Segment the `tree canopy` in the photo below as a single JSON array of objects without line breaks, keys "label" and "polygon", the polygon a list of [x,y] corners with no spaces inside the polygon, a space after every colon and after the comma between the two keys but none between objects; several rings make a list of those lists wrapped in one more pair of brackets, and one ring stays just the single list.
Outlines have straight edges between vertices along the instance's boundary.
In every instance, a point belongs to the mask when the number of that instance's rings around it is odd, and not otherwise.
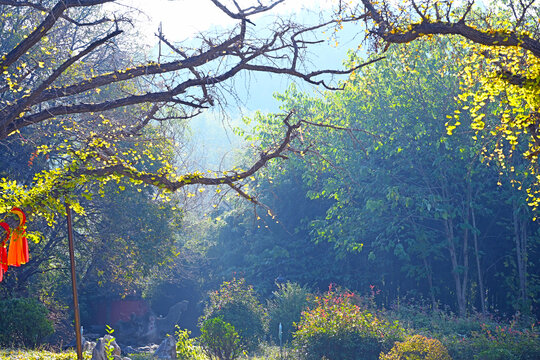
[{"label": "tree canopy", "polygon": [[[432,309],[444,303],[464,317],[474,306],[484,313],[510,305],[527,312],[536,307],[536,277],[528,270],[537,266],[533,259],[538,243],[537,229],[525,200],[525,194],[511,186],[513,175],[482,163],[486,144],[469,129],[475,119],[465,111],[460,118],[464,124],[449,135],[446,123],[448,115],[462,107],[453,99],[461,94],[459,74],[467,65],[455,60],[461,55],[459,46],[448,39],[433,39],[388,49],[383,60],[350,76],[343,91],[326,93],[323,98],[313,97],[294,88],[278,96],[286,110],[295,109],[295,115],[304,122],[319,124],[308,129],[290,145],[300,156],[287,162],[287,167],[277,163],[261,174],[257,181],[272,212],[256,222],[252,213],[231,212],[210,254],[222,254],[215,265],[219,274],[235,272],[244,273],[264,290],[270,286],[268,273],[303,283],[336,282],[358,290],[378,285],[382,290],[381,300],[387,307],[404,296],[429,299]],[[279,117],[260,114],[252,119],[260,125],[255,129],[263,143],[281,132]],[[526,159],[515,158],[515,168],[528,166]],[[512,293],[511,305],[500,297]],[[305,250],[308,241],[316,243]],[[511,283],[512,290],[501,290]],[[502,285],[503,278],[512,280]],[[358,61],[355,55],[349,61]]]},{"label": "tree canopy", "polygon": [[349,73],[355,69],[336,70],[309,68],[305,61],[308,48],[319,41],[313,32],[334,26],[337,21],[332,19],[309,26],[279,19],[262,31],[255,31],[251,17],[271,10],[284,0],[260,2],[244,7],[212,0],[225,16],[237,21],[236,27],[214,34],[205,34],[188,44],[174,44],[163,34],[158,34],[159,41],[168,48],[167,54],[149,61],[133,47],[127,48],[122,39],[124,27],[129,26],[129,16],[104,12],[100,6],[113,0],[49,1],[36,2],[0,1],[2,41],[1,46],[0,141],[7,150],[19,143],[31,148],[30,164],[42,157],[47,166],[23,181],[4,174],[1,180],[0,212],[4,213],[14,206],[25,207],[33,215],[44,216],[52,223],[56,213],[63,213],[62,202],[67,201],[78,213],[83,211],[77,202],[75,193],[91,196],[88,185],[95,182],[103,183],[128,178],[136,184],[156,186],[162,195],[176,191],[188,185],[226,185],[246,198],[253,200],[241,188],[241,182],[249,178],[272,159],[283,157],[291,140],[296,135],[297,125],[284,121],[285,135],[264,151],[246,168],[233,168],[228,171],[218,172],[178,167],[185,161],[176,151],[182,139],[170,124],[197,117],[207,108],[225,104],[222,91],[233,91],[229,81],[241,72],[264,72],[295,77],[312,84],[334,89],[330,77]]},{"label": "tree canopy", "polygon": [[[461,126],[461,113],[469,113],[473,120],[471,128],[477,132],[476,136],[497,146],[486,146],[485,153],[487,158],[500,164],[503,172],[519,173],[514,180],[518,187],[522,188],[522,183],[529,183],[525,188],[529,196],[529,205],[536,209],[539,203],[538,155],[540,151],[538,124],[540,105],[539,61],[540,57],[540,6],[536,0],[521,1],[515,0],[480,2],[472,0],[461,2],[442,0],[410,0],[403,2],[363,0],[354,6],[340,3],[339,13],[345,18],[358,17],[361,13],[368,29],[366,40],[375,51],[386,50],[390,44],[402,44],[439,35],[452,38],[461,47],[461,55],[458,60],[467,65],[460,74],[462,92],[454,100],[462,106],[452,114],[448,114],[447,130],[451,134],[456,127]],[[515,156],[523,156],[529,160],[528,167],[519,169],[513,165]]]}]

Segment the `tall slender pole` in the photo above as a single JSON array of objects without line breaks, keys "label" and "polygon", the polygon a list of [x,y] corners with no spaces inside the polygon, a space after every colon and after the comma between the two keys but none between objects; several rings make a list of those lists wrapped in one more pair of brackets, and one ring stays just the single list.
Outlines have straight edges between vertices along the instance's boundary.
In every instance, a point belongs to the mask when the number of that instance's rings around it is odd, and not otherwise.
[{"label": "tall slender pole", "polygon": [[280,359],[283,359],[283,352],[282,335],[282,324],[280,321],[279,325],[279,329],[278,334],[280,345]]},{"label": "tall slender pole", "polygon": [[80,320],[78,297],[76,281],[75,264],[74,252],[73,231],[72,218],[71,214],[71,210],[68,204],[65,204],[67,216],[68,234],[68,240],[70,257],[71,269],[72,287],[74,308],[75,322],[76,343],[77,351],[77,360],[83,360],[82,349],[81,327]]}]

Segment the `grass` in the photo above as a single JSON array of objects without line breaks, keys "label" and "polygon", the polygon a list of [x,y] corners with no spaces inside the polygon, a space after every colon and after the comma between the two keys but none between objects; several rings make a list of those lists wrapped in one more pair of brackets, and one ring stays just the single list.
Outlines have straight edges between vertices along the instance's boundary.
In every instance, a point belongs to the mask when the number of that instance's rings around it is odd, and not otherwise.
[{"label": "grass", "polygon": [[[57,353],[44,350],[37,350],[15,349],[0,349],[0,360],[76,360],[77,358],[76,352],[71,351],[67,352]],[[91,356],[85,353],[85,360],[91,358]]]},{"label": "grass", "polygon": [[[10,349],[9,349],[0,349],[0,360],[76,360],[77,358],[76,352],[72,351],[59,353],[43,350]],[[258,353],[252,356],[247,357],[242,357],[242,359],[255,360],[272,360],[291,359],[286,350],[283,353],[283,358],[280,357],[280,351],[278,346],[262,346]],[[129,356],[130,359],[135,360],[154,360],[155,358],[150,354],[134,354]],[[84,357],[85,360],[91,360],[91,355],[85,352]],[[197,360],[206,360],[207,358],[201,354]]]}]

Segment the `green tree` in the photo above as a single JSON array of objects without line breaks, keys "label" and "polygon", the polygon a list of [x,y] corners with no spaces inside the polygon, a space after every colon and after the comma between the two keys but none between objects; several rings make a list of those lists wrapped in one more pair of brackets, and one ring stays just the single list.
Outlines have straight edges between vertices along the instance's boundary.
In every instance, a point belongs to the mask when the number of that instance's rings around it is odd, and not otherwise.
[{"label": "green tree", "polygon": [[234,279],[230,281],[226,281],[221,284],[219,290],[210,293],[210,299],[204,311],[204,315],[200,320],[203,324],[202,332],[207,324],[214,324],[220,329],[224,325],[208,322],[217,319],[221,322],[232,325],[232,329],[221,329],[227,333],[231,331],[238,332],[239,340],[243,349],[254,351],[264,337],[266,324],[266,314],[262,306],[259,302],[252,286],[246,284],[245,279]]},{"label": "green tree", "polygon": [[12,298],[14,299],[4,300],[0,305],[0,323],[1,327],[0,334],[0,344],[5,347],[14,346],[30,347],[41,343],[44,337],[50,335],[53,331],[52,323],[47,317],[48,313],[47,308],[41,303],[35,299],[31,298],[26,299],[20,298]]},{"label": "green tree", "polygon": [[[475,283],[481,290],[475,294],[484,312],[486,308],[482,263],[482,256],[488,244],[482,241],[493,231],[492,216],[497,213],[502,219],[512,213],[512,205],[507,200],[516,196],[515,189],[495,185],[500,179],[499,170],[481,165],[482,151],[490,145],[482,141],[475,141],[467,131],[457,131],[449,137],[445,124],[448,115],[460,111],[460,107],[452,99],[460,93],[458,77],[462,67],[455,59],[459,52],[447,41],[429,43],[417,43],[387,51],[387,60],[354,75],[342,93],[328,93],[324,99],[312,99],[293,90],[282,96],[285,109],[295,109],[297,115],[304,123],[312,125],[309,130],[309,140],[298,139],[293,145],[307,160],[296,163],[312,199],[324,199],[330,203],[323,217],[311,219],[313,240],[330,242],[345,253],[365,249],[372,264],[383,263],[378,282],[386,288],[414,290],[403,279],[404,274],[413,279],[436,308],[440,297],[448,303],[453,295],[457,311],[463,316],[467,313],[471,287],[471,269],[476,270]],[[500,227],[498,238],[512,244],[512,227]],[[260,122],[269,130],[278,123],[268,116]],[[460,121],[475,121],[463,113]],[[400,293],[393,293],[389,298],[396,298]]]},{"label": "green tree", "polygon": [[201,339],[204,352],[208,355],[211,360],[233,360],[239,357],[242,351],[241,340],[240,336],[235,330],[234,326],[217,317],[205,320],[201,329]]},{"label": "green tree", "polygon": [[[528,160],[527,168],[518,179],[529,183],[527,189],[529,205],[536,210],[538,203],[538,158],[540,142],[538,137],[539,87],[540,30],[538,24],[540,9],[537,1],[506,0],[487,3],[471,0],[465,2],[416,0],[409,0],[399,5],[388,1],[363,0],[353,6],[340,6],[339,13],[342,18],[362,18],[369,30],[367,38],[374,50],[387,49],[390,44],[402,44],[439,35],[452,38],[461,50],[462,55],[458,59],[464,66],[460,76],[462,82],[461,93],[455,98],[461,110],[472,118],[470,126],[477,137],[494,139],[496,145],[488,150],[489,157],[498,162],[502,168],[514,172],[515,167],[511,165],[514,152]],[[462,123],[460,113],[451,114],[448,126],[449,133]],[[490,123],[485,118],[494,112],[499,121]]]}]

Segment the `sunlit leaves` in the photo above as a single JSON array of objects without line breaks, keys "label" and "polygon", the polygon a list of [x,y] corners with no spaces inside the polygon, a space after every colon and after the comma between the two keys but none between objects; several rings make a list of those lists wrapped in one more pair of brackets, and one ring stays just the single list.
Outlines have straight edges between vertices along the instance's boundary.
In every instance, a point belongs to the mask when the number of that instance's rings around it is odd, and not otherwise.
[{"label": "sunlit leaves", "polygon": [[[464,92],[456,99],[470,115],[474,119],[470,126],[476,133],[475,138],[495,138],[495,148],[491,150],[486,149],[485,154],[488,160],[496,161],[503,171],[516,172],[516,167],[507,165],[515,162],[511,159],[515,156],[525,157],[529,162],[528,168],[521,171],[516,177],[523,178],[528,173],[534,176],[538,171],[538,154],[540,150],[540,143],[537,139],[537,114],[540,110],[540,84],[537,79],[540,73],[540,60],[529,52],[519,48],[498,48],[462,41],[462,45],[471,55],[460,59],[470,71],[463,72],[461,79]],[[529,204],[535,209],[538,205],[538,187],[540,183],[538,179],[528,183]],[[494,26],[512,26],[507,20],[495,20]],[[449,130],[456,123],[449,123]]]}]

